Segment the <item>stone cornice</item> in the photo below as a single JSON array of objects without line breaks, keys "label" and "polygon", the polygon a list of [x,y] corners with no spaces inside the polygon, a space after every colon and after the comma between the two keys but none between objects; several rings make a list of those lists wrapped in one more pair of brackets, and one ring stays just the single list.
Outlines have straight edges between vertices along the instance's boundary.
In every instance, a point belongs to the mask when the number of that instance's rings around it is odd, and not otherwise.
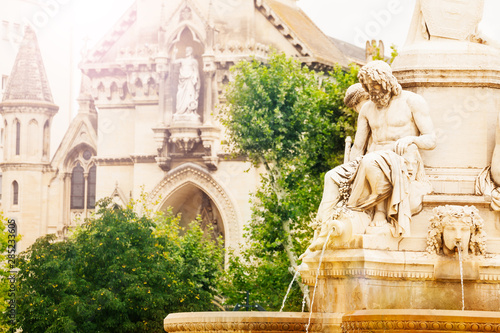
[{"label": "stone cornice", "polygon": [[134,163],[156,163],[155,157],[157,156],[155,155],[130,155],[131,158]]},{"label": "stone cornice", "polygon": [[53,115],[58,111],[59,107],[52,103],[43,101],[21,100],[11,100],[0,103],[0,112],[3,113],[49,113]]},{"label": "stone cornice", "polygon": [[99,166],[107,166],[126,165],[133,165],[134,163],[133,158],[129,156],[127,157],[98,157],[94,158],[95,163]]},{"label": "stone cornice", "polygon": [[0,163],[0,168],[2,172],[9,171],[15,171],[19,170],[28,171],[41,171],[45,173],[52,172],[56,171],[49,165],[51,164],[31,163],[22,162],[24,163],[9,162],[5,162],[7,163]]},{"label": "stone cornice", "polygon": [[[423,251],[392,251],[357,249],[342,249],[338,250],[329,250],[325,252],[319,272],[319,278],[335,279],[358,278],[381,280],[434,281],[441,279],[443,267],[450,269],[450,260],[439,255],[429,254]],[[470,256],[464,259],[463,265],[468,269],[468,273],[464,275],[464,279],[485,283],[500,283],[500,269],[495,268],[499,257],[489,254],[485,256]],[[300,269],[302,281],[310,286],[314,286],[318,272],[319,255],[320,251],[314,255],[308,255],[303,260],[303,265]],[[458,261],[451,259],[451,263],[458,267]]]},{"label": "stone cornice", "polygon": [[402,87],[406,89],[408,88],[425,86],[426,87],[483,87],[496,88],[500,89],[500,70],[482,69],[459,70],[449,69],[410,69],[408,70],[399,70],[394,73]]}]

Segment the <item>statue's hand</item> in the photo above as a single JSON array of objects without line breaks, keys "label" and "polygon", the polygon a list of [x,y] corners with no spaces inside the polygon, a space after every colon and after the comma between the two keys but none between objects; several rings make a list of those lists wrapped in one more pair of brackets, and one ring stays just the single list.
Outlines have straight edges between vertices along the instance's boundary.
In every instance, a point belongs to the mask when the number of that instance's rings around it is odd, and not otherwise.
[{"label": "statue's hand", "polygon": [[410,136],[399,139],[399,140],[396,141],[395,146],[395,152],[399,155],[401,156],[405,154],[409,146],[414,143],[414,137]]}]

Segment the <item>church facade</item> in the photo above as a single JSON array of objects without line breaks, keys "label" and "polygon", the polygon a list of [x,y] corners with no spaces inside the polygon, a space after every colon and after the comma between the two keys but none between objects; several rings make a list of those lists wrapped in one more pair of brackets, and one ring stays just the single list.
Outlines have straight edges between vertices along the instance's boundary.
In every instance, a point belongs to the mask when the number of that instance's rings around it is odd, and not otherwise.
[{"label": "church facade", "polygon": [[162,210],[172,207],[173,213],[182,215],[181,226],[201,215],[203,225],[212,225],[215,236],[222,235],[226,247],[237,248],[245,224],[251,218],[251,194],[259,184],[259,169],[251,166],[243,157],[235,158],[226,154],[224,129],[216,118],[224,102],[224,85],[231,81],[231,66],[240,61],[254,58],[264,62],[272,49],[283,52],[318,70],[327,71],[337,64],[347,67],[350,62],[363,63],[363,58],[352,59],[353,49],[349,52],[322,33],[298,7],[295,0],[137,0],[92,50],[88,50],[81,65],[82,81],[78,102],[79,108],[53,158],[49,150],[51,119],[59,108],[53,102],[34,31],[27,28],[0,106],[3,119],[2,201],[2,208],[6,216],[17,219],[19,234],[23,235],[19,250],[24,250],[43,234],[54,233],[63,239],[70,229],[92,213],[99,198],[110,197],[117,203],[122,205],[146,192],[153,209]]}]

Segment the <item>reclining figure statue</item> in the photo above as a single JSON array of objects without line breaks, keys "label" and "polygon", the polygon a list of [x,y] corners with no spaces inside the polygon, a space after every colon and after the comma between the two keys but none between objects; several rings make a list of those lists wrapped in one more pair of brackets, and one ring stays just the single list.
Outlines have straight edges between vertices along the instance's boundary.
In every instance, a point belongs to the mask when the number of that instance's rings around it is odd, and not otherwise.
[{"label": "reclining figure statue", "polygon": [[371,217],[370,230],[390,230],[394,237],[409,236],[411,216],[421,210],[423,196],[431,191],[431,187],[426,178],[419,149],[433,149],[436,144],[436,137],[427,104],[423,97],[411,92],[402,90],[401,86],[393,75],[390,66],[382,61],[374,61],[361,68],[358,77],[362,86],[369,95],[370,100],[364,104],[359,112],[357,127],[354,143],[347,162],[327,172],[325,179],[323,195],[316,219],[317,224],[321,229],[309,249],[313,251],[321,249],[333,221],[339,218],[338,210],[344,206],[351,210],[367,213]]}]

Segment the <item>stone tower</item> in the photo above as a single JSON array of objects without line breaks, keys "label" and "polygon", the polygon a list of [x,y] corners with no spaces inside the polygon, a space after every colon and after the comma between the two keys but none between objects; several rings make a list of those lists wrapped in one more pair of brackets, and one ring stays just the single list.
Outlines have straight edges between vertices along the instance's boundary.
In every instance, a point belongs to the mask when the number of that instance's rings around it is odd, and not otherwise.
[{"label": "stone tower", "polygon": [[19,250],[24,250],[26,245],[31,244],[40,236],[44,234],[43,230],[44,216],[48,214],[44,204],[44,184],[48,183],[50,176],[50,129],[53,116],[57,113],[58,109],[53,100],[35,33],[30,27],[26,27],[24,37],[19,49],[0,107],[0,113],[3,117],[4,127],[4,153],[3,160],[0,166],[2,170],[2,208],[7,218],[16,218],[18,225],[18,233],[24,236],[19,245]]}]

